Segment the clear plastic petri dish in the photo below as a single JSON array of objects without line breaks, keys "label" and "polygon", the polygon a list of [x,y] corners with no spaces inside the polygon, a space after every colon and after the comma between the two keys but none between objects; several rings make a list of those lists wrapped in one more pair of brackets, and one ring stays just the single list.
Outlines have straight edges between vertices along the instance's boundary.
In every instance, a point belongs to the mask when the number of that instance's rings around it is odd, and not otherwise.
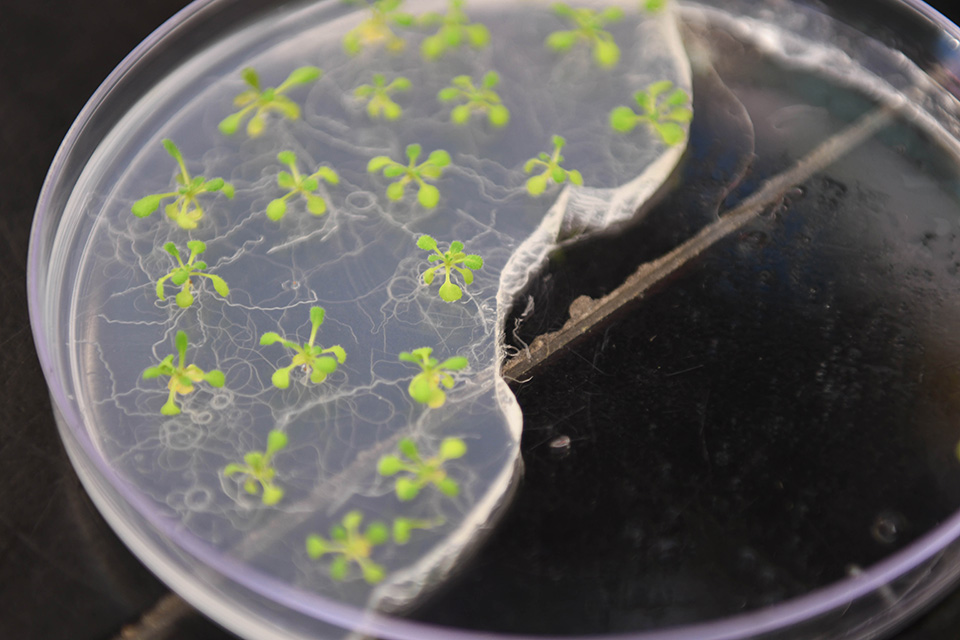
[{"label": "clear plastic petri dish", "polygon": [[393,0],[357,4],[212,0],[191,4],[131,53],[92,98],[68,134],[41,193],[30,247],[30,316],[64,442],[84,485],[119,536],[171,588],[230,630],[249,638],[619,637],[640,639],[875,638],[897,628],[957,581],[960,526],[957,301],[960,152],[956,71],[960,31],[920,2],[819,5],[782,1],[524,3]]}]

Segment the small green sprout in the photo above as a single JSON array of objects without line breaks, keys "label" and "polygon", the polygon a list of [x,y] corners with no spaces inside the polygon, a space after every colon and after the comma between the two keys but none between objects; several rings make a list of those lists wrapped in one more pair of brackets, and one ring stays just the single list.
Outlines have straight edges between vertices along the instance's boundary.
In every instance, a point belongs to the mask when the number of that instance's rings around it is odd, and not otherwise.
[{"label": "small green sprout", "polygon": [[196,199],[203,193],[221,192],[229,199],[234,198],[234,186],[220,178],[207,179],[202,176],[191,177],[186,167],[182,154],[176,144],[167,138],[161,141],[167,153],[177,161],[180,170],[175,179],[178,187],[175,191],[145,196],[132,204],[132,214],[143,219],[156,211],[164,199],[175,197],[174,201],[165,206],[165,213],[182,228],[189,230],[195,229],[204,212]]},{"label": "small green sprout", "polygon": [[272,110],[291,120],[300,118],[300,107],[286,96],[282,94],[295,86],[308,84],[318,79],[323,72],[318,68],[310,65],[294,69],[283,83],[275,88],[261,89],[259,76],[253,68],[245,68],[241,73],[243,80],[251,87],[235,97],[234,106],[240,108],[239,111],[228,116],[219,123],[218,127],[221,133],[228,136],[235,134],[243,120],[253,111],[253,115],[247,123],[246,130],[251,139],[260,136],[264,131],[266,124],[266,114]]},{"label": "small green sprout", "polygon": [[277,181],[278,186],[289,191],[282,197],[271,201],[268,205],[266,211],[267,215],[271,220],[278,221],[284,217],[287,209],[287,199],[299,194],[306,198],[308,211],[315,216],[323,215],[327,209],[327,204],[323,197],[317,194],[321,179],[330,184],[335,185],[339,183],[339,176],[333,169],[326,167],[321,167],[314,173],[308,176],[302,175],[296,167],[297,158],[293,151],[282,151],[277,156],[278,160],[289,167],[290,171],[282,171],[278,174]]},{"label": "small green sprout", "polygon": [[256,495],[262,491],[262,504],[269,506],[277,504],[282,498],[284,494],[284,490],[273,482],[276,472],[271,465],[272,459],[275,454],[286,447],[288,443],[288,437],[282,431],[274,430],[268,434],[267,445],[265,452],[253,451],[244,455],[244,464],[234,463],[228,464],[223,470],[224,475],[228,477],[239,473],[244,475],[244,490],[251,495]]},{"label": "small green sprout", "polygon": [[419,519],[414,519],[402,517],[398,517],[393,522],[393,539],[396,544],[400,545],[404,545],[408,543],[414,530],[428,530],[444,524],[444,520],[441,518],[435,521]]},{"label": "small green sprout", "polygon": [[359,529],[364,516],[358,511],[351,511],[344,516],[342,523],[331,528],[329,540],[315,534],[309,535],[306,539],[306,550],[310,558],[316,560],[327,554],[335,555],[328,572],[333,580],[342,581],[347,578],[351,563],[356,563],[360,568],[364,579],[370,584],[375,584],[383,580],[385,573],[384,568],[370,559],[374,547],[384,543],[391,537],[387,526],[380,522],[372,522],[362,534]]},{"label": "small green sprout", "polygon": [[[397,444],[402,456],[389,455],[381,458],[378,464],[379,475],[390,477],[405,471],[410,474],[397,478],[395,482],[395,492],[400,501],[410,501],[417,497],[421,490],[431,484],[447,496],[456,497],[460,490],[457,482],[448,476],[447,472],[442,468],[445,462],[462,457],[468,448],[462,439],[450,437],[443,440],[437,456],[424,460],[419,454],[416,444],[409,438],[403,439]],[[409,527],[401,526],[401,539],[405,533],[409,539]]]},{"label": "small green sprout", "polygon": [[610,33],[602,28],[608,23],[619,21],[625,15],[619,7],[612,7],[598,12],[587,8],[573,8],[563,3],[555,3],[553,7],[555,14],[573,23],[576,28],[572,30],[557,31],[550,34],[544,43],[551,49],[558,52],[567,52],[579,41],[584,41],[592,47],[594,62],[602,68],[613,68],[620,60],[620,50]]},{"label": "small green sprout", "polygon": [[452,357],[441,363],[435,358],[431,357],[432,349],[428,347],[422,347],[409,352],[402,352],[399,356],[399,361],[410,362],[420,367],[422,371],[413,378],[408,387],[409,394],[415,401],[433,408],[438,408],[446,402],[446,394],[439,385],[451,390],[455,383],[454,379],[447,371],[460,371],[468,366],[467,358],[460,356]]},{"label": "small green sprout", "polygon": [[403,198],[406,185],[413,182],[419,185],[418,194],[418,200],[423,207],[430,208],[436,207],[439,201],[440,193],[438,188],[425,182],[425,179],[435,180],[442,176],[443,169],[449,165],[451,161],[449,153],[443,150],[436,150],[431,153],[426,161],[417,166],[416,162],[422,152],[422,147],[418,144],[411,144],[406,147],[406,154],[410,162],[406,166],[386,156],[378,156],[370,160],[367,169],[369,173],[376,173],[382,170],[384,176],[390,178],[403,177],[387,187],[386,194],[389,199],[397,201]]},{"label": "small green sprout", "polygon": [[354,92],[355,97],[362,99],[368,99],[367,106],[367,113],[371,119],[385,118],[386,120],[393,121],[398,119],[402,116],[403,108],[391,98],[390,94],[397,91],[408,91],[412,85],[409,79],[400,76],[387,84],[383,74],[374,74],[372,85],[366,84],[358,86]]},{"label": "small green sprout", "polygon": [[681,124],[690,122],[694,113],[689,107],[690,98],[687,92],[679,88],[671,90],[674,86],[671,81],[665,80],[650,84],[646,89],[634,93],[634,99],[641,112],[636,114],[630,107],[624,106],[617,107],[610,112],[610,124],[613,129],[622,133],[630,133],[641,121],[649,124],[660,136],[667,145],[672,146],[682,142],[686,134]]},{"label": "small green sprout", "polygon": [[484,24],[472,24],[463,9],[464,0],[449,0],[446,14],[428,13],[422,16],[420,20],[421,25],[429,26],[440,24],[438,31],[424,40],[421,46],[421,55],[428,60],[436,60],[443,56],[446,51],[459,48],[466,42],[478,49],[486,47],[490,40],[490,33]]},{"label": "small green sprout", "polygon": [[456,100],[467,102],[454,107],[451,113],[451,121],[457,124],[465,124],[470,120],[472,113],[486,113],[489,124],[493,127],[498,128],[508,125],[510,118],[510,112],[502,103],[499,95],[492,89],[500,83],[500,75],[493,71],[489,71],[482,79],[481,88],[476,88],[471,78],[465,75],[454,77],[450,85],[439,92],[438,99],[443,102],[450,102]]},{"label": "small green sprout", "polygon": [[185,365],[188,337],[183,330],[177,332],[175,339],[175,345],[179,355],[178,364],[174,365],[175,354],[168,355],[158,366],[148,367],[141,376],[145,379],[153,379],[162,375],[171,377],[168,386],[170,392],[167,401],[160,410],[163,415],[171,416],[180,414],[181,410],[176,403],[177,394],[185,395],[194,391],[194,383],[204,381],[214,388],[224,387],[225,379],[224,374],[218,370],[213,370],[205,372],[195,365]]},{"label": "small green sprout", "polygon": [[209,278],[218,294],[225,297],[229,294],[229,288],[227,284],[221,277],[201,272],[207,268],[207,264],[202,261],[196,261],[197,257],[206,250],[206,245],[202,241],[188,241],[187,246],[190,251],[189,259],[185,264],[174,242],[169,242],[164,245],[165,250],[176,259],[178,265],[158,281],[156,287],[156,292],[159,299],[164,299],[164,282],[169,279],[174,285],[182,287],[180,291],[176,296],[176,302],[179,307],[184,308],[191,306],[194,301],[192,290],[194,286],[193,276]]},{"label": "small green sprout", "polygon": [[278,342],[287,348],[297,352],[289,366],[276,370],[272,376],[272,384],[278,388],[285,389],[289,387],[291,370],[301,365],[311,372],[310,378],[311,382],[318,384],[324,381],[328,375],[336,371],[338,364],[345,362],[346,354],[343,348],[338,345],[327,348],[314,344],[318,330],[324,321],[325,311],[322,307],[311,307],[310,312],[310,319],[312,327],[308,342],[303,346],[283,338],[275,332],[268,332],[261,337],[260,344],[267,346]]},{"label": "small green sprout", "polygon": [[[444,268],[445,282],[441,286],[439,292],[441,298],[447,302],[452,302],[460,299],[463,294],[462,289],[451,281],[451,273],[454,269],[459,272],[464,282],[464,287],[472,284],[474,277],[472,271],[483,267],[483,259],[478,255],[463,253],[464,244],[458,241],[452,242],[448,251],[442,253],[438,248],[436,240],[428,235],[422,235],[417,241],[417,246],[426,251],[434,251],[428,258],[429,262],[441,262],[423,273],[424,282],[429,286],[433,281],[438,270]],[[464,266],[456,266],[460,264]]]},{"label": "small green sprout", "polygon": [[[350,55],[357,55],[367,46],[385,45],[388,51],[395,53],[402,51],[405,47],[405,40],[393,32],[393,25],[406,26],[412,26],[417,19],[412,15],[398,11],[404,0],[376,0],[371,3],[364,1],[372,15],[345,35],[343,41],[343,49]],[[345,0],[351,2],[354,0]]]},{"label": "small green sprout", "polygon": [[582,176],[579,171],[563,169],[560,165],[565,158],[559,153],[566,143],[566,139],[558,135],[554,135],[552,141],[554,148],[553,154],[549,155],[545,152],[541,152],[537,158],[533,158],[527,161],[524,166],[525,173],[530,173],[538,166],[544,166],[543,172],[528,179],[526,183],[526,188],[530,195],[537,196],[544,192],[550,180],[556,183],[564,183],[568,178],[572,184],[583,185]]}]

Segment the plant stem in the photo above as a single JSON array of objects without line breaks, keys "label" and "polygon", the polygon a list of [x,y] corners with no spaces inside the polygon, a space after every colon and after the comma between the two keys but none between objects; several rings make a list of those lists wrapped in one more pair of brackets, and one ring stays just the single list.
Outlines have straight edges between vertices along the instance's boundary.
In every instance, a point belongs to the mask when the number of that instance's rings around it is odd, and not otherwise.
[{"label": "plant stem", "polygon": [[510,382],[519,381],[563,351],[590,334],[627,304],[646,295],[655,286],[702,254],[707,249],[753,220],[767,207],[781,199],[789,189],[805,181],[817,172],[822,170],[861,144],[890,122],[894,108],[884,106],[871,111],[854,123],[822,143],[788,170],[769,179],[755,192],[738,206],[665,255],[643,264],[616,289],[598,300],[581,295],[570,305],[570,320],[558,331],[539,335],[525,350],[504,363],[500,374]]}]

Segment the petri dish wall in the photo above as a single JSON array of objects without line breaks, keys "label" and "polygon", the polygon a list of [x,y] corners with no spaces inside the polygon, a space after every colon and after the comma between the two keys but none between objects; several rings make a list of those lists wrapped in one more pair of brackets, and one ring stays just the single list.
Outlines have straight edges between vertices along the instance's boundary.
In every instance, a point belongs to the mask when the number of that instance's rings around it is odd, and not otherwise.
[{"label": "petri dish wall", "polygon": [[[822,5],[802,2],[530,3],[475,2],[271,3],[216,0],[191,4],[129,55],[84,108],[55,159],[38,205],[30,256],[31,318],[64,441],[81,478],[105,517],[134,552],[179,594],[226,627],[249,638],[619,637],[643,639],[870,638],[891,632],[956,582],[960,527],[957,313],[958,141],[955,52],[960,32],[920,2]],[[526,362],[569,322],[596,316],[593,326],[534,370]],[[642,293],[621,293],[637,272]]]}]

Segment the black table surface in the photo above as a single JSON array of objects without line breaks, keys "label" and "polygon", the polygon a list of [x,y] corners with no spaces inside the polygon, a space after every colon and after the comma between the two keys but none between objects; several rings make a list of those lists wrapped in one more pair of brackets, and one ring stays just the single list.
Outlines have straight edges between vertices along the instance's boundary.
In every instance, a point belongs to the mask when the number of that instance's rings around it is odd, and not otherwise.
[{"label": "black table surface", "polygon": [[[169,590],[130,554],[98,514],[73,471],[57,433],[44,380],[31,337],[27,311],[26,275],[27,245],[34,209],[46,171],[66,131],[88,98],[116,64],[149,33],[186,4],[185,0],[96,0],[3,0],[0,5],[0,150],[3,154],[0,187],[0,379],[3,383],[0,398],[0,639],[89,640],[128,637],[136,625],[139,638],[190,640],[235,637],[194,611],[176,617],[176,623],[151,631],[152,623],[164,617],[163,599]],[[950,595],[896,637],[900,640],[939,640],[960,638],[960,589]],[[931,3],[953,20],[960,20],[960,10],[947,0]]]}]

